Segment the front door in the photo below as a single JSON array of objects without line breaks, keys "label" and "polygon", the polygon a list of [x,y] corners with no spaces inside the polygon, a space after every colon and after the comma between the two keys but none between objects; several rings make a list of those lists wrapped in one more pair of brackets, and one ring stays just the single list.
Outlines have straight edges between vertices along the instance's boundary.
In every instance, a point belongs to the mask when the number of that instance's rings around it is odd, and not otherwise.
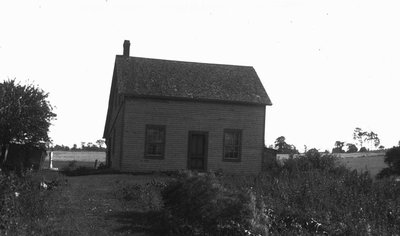
[{"label": "front door", "polygon": [[193,170],[202,171],[206,171],[207,169],[207,160],[208,138],[208,132],[193,131],[189,131],[188,152],[188,169]]}]

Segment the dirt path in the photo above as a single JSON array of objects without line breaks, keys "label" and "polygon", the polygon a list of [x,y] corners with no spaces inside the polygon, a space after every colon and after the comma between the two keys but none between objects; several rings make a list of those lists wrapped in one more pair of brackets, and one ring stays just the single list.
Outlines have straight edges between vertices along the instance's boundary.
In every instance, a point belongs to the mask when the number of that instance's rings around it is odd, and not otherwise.
[{"label": "dirt path", "polygon": [[66,186],[61,189],[59,194],[54,199],[52,208],[54,217],[50,219],[49,224],[55,228],[52,234],[63,235],[146,235],[144,232],[146,228],[146,222],[144,217],[147,213],[133,204],[126,204],[116,193],[117,189],[126,184],[144,184],[160,177],[149,176],[121,175],[97,175],[70,177],[65,177],[67,181]]}]

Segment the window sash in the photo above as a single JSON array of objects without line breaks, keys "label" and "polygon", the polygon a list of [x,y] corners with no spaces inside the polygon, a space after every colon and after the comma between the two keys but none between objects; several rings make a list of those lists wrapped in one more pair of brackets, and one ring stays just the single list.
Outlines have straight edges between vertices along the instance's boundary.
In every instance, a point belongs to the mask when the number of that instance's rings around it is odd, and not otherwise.
[{"label": "window sash", "polygon": [[164,125],[146,125],[145,147],[145,157],[154,158],[164,158],[165,146],[166,129]]},{"label": "window sash", "polygon": [[241,155],[241,146],[242,132],[241,130],[225,129],[224,132],[224,137],[223,150],[224,148],[223,155],[223,159],[226,160],[231,160],[240,161]]}]

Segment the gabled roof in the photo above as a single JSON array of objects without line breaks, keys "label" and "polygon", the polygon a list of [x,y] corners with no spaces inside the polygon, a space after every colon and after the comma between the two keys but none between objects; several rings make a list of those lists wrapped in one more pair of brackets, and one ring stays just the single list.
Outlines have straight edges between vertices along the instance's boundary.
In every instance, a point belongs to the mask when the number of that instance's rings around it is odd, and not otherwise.
[{"label": "gabled roof", "polygon": [[212,64],[154,59],[136,57],[122,56],[117,55],[115,63],[116,83],[118,93],[127,95],[151,97],[161,97],[181,99],[200,100],[205,101],[207,100],[214,101],[255,104],[262,105],[273,105],[253,67],[216,64]]}]

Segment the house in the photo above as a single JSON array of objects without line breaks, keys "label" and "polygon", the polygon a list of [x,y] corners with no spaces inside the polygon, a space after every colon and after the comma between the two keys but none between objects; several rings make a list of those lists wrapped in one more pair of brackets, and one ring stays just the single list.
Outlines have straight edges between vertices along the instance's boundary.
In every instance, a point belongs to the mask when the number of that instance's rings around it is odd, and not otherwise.
[{"label": "house", "polygon": [[115,61],[104,135],[108,149],[107,154],[107,165],[114,169],[126,172],[142,172],[183,170],[212,171],[221,170],[226,173],[254,174],[261,171],[262,157],[264,146],[265,112],[266,105],[271,105],[271,101],[253,67],[189,62],[143,58],[130,56],[130,42],[126,40],[124,44],[123,55],[117,55]]}]

